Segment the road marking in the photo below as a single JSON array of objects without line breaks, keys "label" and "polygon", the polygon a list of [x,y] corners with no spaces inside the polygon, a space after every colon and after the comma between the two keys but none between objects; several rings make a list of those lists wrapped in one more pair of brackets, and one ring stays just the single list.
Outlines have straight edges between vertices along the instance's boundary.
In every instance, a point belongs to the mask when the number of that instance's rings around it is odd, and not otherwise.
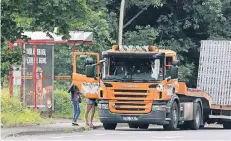
[{"label": "road marking", "polygon": [[91,135],[97,136],[110,135],[126,135],[131,133],[105,133],[103,134],[93,134]]},{"label": "road marking", "polygon": [[80,137],[84,135],[75,135],[73,136],[62,136],[52,137],[50,138],[58,139],[62,138],[75,137]]},{"label": "road marking", "polygon": [[92,134],[96,136],[102,136],[106,134],[104,134]]},{"label": "road marking", "polygon": [[115,133],[121,135],[126,135],[131,133]]},{"label": "road marking", "polygon": [[184,136],[153,136],[151,137],[158,138],[168,138],[166,139],[175,138],[182,138]]}]

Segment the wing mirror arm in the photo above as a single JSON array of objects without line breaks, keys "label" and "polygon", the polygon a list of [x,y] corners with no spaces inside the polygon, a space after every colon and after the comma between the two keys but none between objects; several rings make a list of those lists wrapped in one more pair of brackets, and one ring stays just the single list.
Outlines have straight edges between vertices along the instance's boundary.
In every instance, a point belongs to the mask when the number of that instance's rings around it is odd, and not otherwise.
[{"label": "wing mirror arm", "polygon": [[94,66],[98,65],[105,62],[107,60],[105,59],[101,60],[100,59],[99,63],[91,64]]}]

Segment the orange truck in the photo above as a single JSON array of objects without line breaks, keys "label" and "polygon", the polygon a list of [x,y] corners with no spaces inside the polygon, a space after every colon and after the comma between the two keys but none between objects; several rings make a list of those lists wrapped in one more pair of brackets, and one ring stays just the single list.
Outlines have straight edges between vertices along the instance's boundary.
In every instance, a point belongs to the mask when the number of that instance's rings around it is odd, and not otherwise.
[{"label": "orange truck", "polygon": [[[187,88],[186,83],[183,81],[178,80],[178,67],[180,63],[177,59],[177,54],[173,50],[161,49],[154,46],[122,46],[114,45],[111,50],[102,52],[101,56],[102,60],[100,60],[100,55],[96,53],[73,52],[73,76],[72,74],[73,83],[79,87],[85,97],[99,100],[99,118],[103,125],[104,129],[109,130],[114,130],[118,123],[128,123],[130,128],[134,128],[147,129],[151,123],[152,124],[163,125],[164,130],[188,129],[195,130],[204,127],[205,123],[216,123],[223,124],[223,127],[227,129],[231,129],[231,105],[215,105],[211,96],[205,91],[197,89]],[[78,73],[78,68],[85,68],[85,72],[82,74]],[[80,62],[86,62],[81,67]]]}]

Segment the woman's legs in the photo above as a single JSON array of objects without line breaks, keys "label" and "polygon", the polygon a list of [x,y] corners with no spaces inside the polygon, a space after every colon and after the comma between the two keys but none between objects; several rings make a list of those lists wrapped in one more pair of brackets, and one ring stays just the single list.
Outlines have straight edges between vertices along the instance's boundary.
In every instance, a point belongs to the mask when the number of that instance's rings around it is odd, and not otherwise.
[{"label": "woman's legs", "polygon": [[72,101],[74,111],[73,120],[73,124],[78,125],[77,122],[77,120],[80,114],[80,107],[78,102],[76,101]]},{"label": "woman's legs", "polygon": [[90,111],[91,109],[92,111],[90,122],[90,126],[93,127],[92,121],[93,121],[95,110],[95,101],[93,100],[87,99],[87,109],[85,115],[85,117],[86,125],[89,126],[88,115]]},{"label": "woman's legs", "polygon": [[91,105],[92,112],[91,117],[90,126],[93,127],[94,127],[93,123],[92,123],[94,118],[95,110],[95,105],[93,105],[95,104]]},{"label": "woman's legs", "polygon": [[75,107],[77,107],[76,120],[78,120],[79,116],[81,111],[80,110],[79,102],[77,102],[77,106]]},{"label": "woman's legs", "polygon": [[87,126],[89,126],[88,115],[91,109],[92,108],[90,104],[87,104],[87,109],[85,115],[85,121]]}]

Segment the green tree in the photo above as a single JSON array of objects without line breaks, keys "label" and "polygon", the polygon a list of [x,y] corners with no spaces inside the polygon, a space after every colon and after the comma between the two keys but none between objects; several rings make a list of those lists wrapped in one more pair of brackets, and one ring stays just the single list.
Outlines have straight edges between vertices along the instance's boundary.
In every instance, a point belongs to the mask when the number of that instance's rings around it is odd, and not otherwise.
[{"label": "green tree", "polygon": [[[99,53],[112,47],[113,43],[115,43],[115,38],[117,38],[117,34],[116,36],[118,26],[116,25],[118,24],[116,14],[113,12],[109,12],[107,8],[106,7],[110,2],[111,1],[101,0],[87,0],[86,3],[90,10],[89,11],[89,15],[87,19],[80,21],[74,19],[74,20],[70,22],[70,29],[73,30],[84,31],[93,32],[93,44],[91,45],[76,45],[76,47],[77,51],[84,52],[97,52]],[[55,75],[71,75],[72,73],[72,65],[71,46],[60,46],[56,48],[55,49]],[[63,88],[68,85],[70,84],[65,81],[60,81],[60,80],[56,82],[56,87],[62,86]]]},{"label": "green tree", "polygon": [[[169,48],[176,51],[178,55],[178,57],[182,63],[180,75],[182,80],[190,81],[189,86],[194,87],[196,86],[198,65],[199,59],[199,49],[201,40],[212,39],[230,39],[231,19],[230,13],[231,11],[231,0],[197,0],[193,1],[189,0],[182,1],[172,0],[167,1],[163,1],[163,7],[151,8],[146,12],[146,19],[141,16],[137,18],[135,23],[139,25],[138,28],[133,25],[128,26],[127,29],[128,30],[125,34],[125,43],[140,44],[150,44],[153,39],[153,44],[158,45],[164,48]],[[146,23],[148,18],[152,18],[151,23]],[[147,25],[151,25],[147,28],[150,30],[145,30]],[[150,38],[150,36],[154,36],[156,38]],[[152,13],[158,13],[156,14],[152,16]]]},{"label": "green tree", "polygon": [[21,54],[19,50],[14,50],[12,55],[11,55],[8,47],[4,45],[5,40],[9,40],[13,42],[17,39],[28,39],[28,37],[24,36],[23,33],[24,30],[36,31],[37,30],[42,31],[47,33],[47,35],[51,37],[49,33],[54,31],[54,28],[57,27],[58,29],[57,33],[63,35],[63,39],[69,39],[70,24],[73,20],[77,21],[81,21],[88,17],[89,9],[86,4],[86,0],[70,0],[66,1],[58,0],[19,0],[21,1],[13,0],[2,0],[1,5],[1,30],[2,28],[1,35],[1,56],[2,54],[1,61],[1,75],[7,78],[10,68],[10,64],[16,64],[20,63]]}]

